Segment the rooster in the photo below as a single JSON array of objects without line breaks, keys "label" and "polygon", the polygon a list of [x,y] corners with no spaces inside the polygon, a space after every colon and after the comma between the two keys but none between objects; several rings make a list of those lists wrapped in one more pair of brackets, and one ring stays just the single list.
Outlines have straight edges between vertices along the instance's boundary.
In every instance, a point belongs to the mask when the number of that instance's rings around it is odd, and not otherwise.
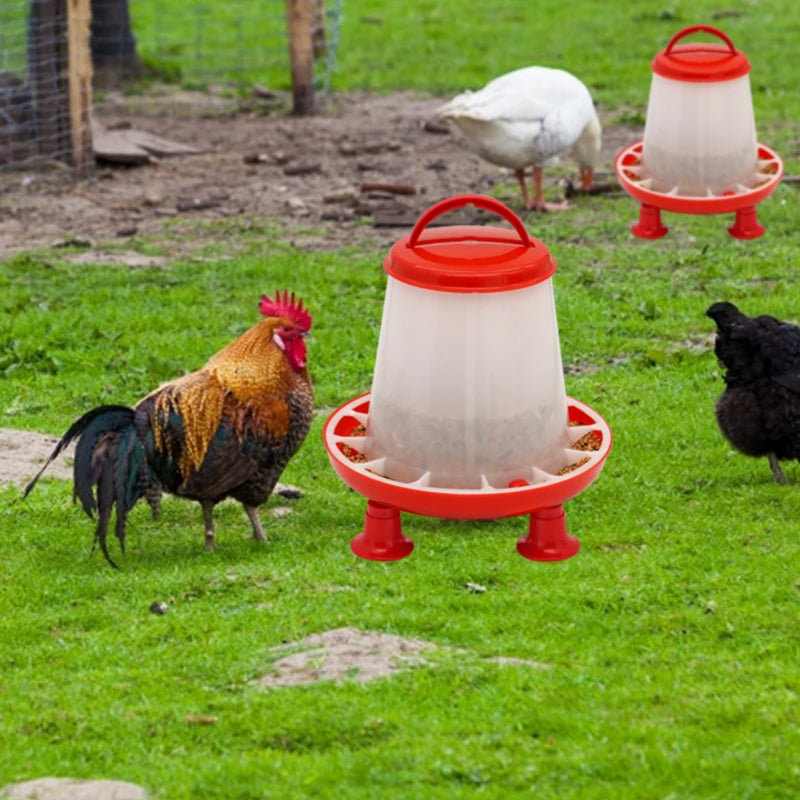
[{"label": "rooster", "polygon": [[285,291],[260,298],[259,309],[265,318],[213,356],[203,368],[161,386],[131,407],[105,404],[86,413],[68,429],[45,464],[22,495],[28,495],[50,462],[77,437],[73,470],[74,493],[90,518],[97,512],[95,541],[112,567],[117,566],[109,555],[106,541],[111,512],[116,505],[116,535],[124,552],[126,515],[140,497],[145,496],[157,517],[162,489],[175,495],[198,501],[203,509],[206,548],[213,548],[215,541],[213,507],[228,496],[241,502],[252,526],[253,539],[267,540],[257,510],[269,497],[283,469],[305,439],[313,417],[313,393],[307,370],[305,336],[311,327],[311,316],[301,302]]},{"label": "rooster", "polygon": [[725,368],[724,380],[727,387],[716,403],[716,417],[723,435],[739,452],[756,457],[767,456],[775,480],[780,483],[787,482],[778,461],[800,458],[800,327],[765,315],[750,318],[743,314],[732,303],[718,302],[710,306],[706,313],[717,324],[715,354]]}]

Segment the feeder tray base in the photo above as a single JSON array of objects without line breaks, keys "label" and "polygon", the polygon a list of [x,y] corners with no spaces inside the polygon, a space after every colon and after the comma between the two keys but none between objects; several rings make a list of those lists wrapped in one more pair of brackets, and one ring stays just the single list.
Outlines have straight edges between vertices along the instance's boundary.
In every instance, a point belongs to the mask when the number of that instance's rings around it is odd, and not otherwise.
[{"label": "feeder tray base", "polygon": [[365,431],[367,427],[370,395],[365,394],[345,404],[331,414],[323,429],[323,440],[332,466],[346,484],[368,499],[363,531],[351,540],[351,549],[358,557],[379,561],[393,561],[407,557],[414,549],[414,542],[403,534],[400,512],[404,511],[426,516],[454,519],[490,519],[530,515],[528,533],[517,541],[518,554],[535,561],[557,561],[573,557],[580,549],[579,541],[567,532],[563,503],[587,488],[599,474],[611,446],[611,431],[603,419],[588,406],[568,397],[567,404],[570,428],[577,439],[591,432],[599,443],[598,449],[579,453],[584,457],[578,466],[562,474],[541,473],[536,483],[516,479],[507,486],[495,487],[485,482],[480,490],[440,488],[428,485],[422,480],[403,482],[380,475],[380,459],[353,458],[366,441],[363,434],[354,435],[353,430]]},{"label": "feeder tray base", "polygon": [[764,234],[765,228],[757,219],[756,205],[770,195],[778,185],[783,174],[783,162],[775,152],[763,145],[758,145],[756,184],[752,187],[740,186],[734,191],[704,197],[679,195],[673,191],[664,193],[649,188],[647,179],[641,176],[643,141],[622,149],[615,159],[615,171],[625,191],[641,203],[639,219],[631,227],[632,233],[639,238],[656,239],[665,236],[669,230],[661,221],[661,210],[689,214],[715,214],[735,212],[735,221],[727,230],[732,237],[740,239],[755,239]]}]

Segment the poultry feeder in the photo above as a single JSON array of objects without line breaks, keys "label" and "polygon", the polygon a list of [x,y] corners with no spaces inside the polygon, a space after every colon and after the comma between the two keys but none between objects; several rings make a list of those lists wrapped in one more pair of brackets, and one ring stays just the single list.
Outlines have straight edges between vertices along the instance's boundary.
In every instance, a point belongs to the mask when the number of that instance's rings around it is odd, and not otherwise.
[{"label": "poultry feeder", "polygon": [[[351,541],[351,550],[360,557],[385,562],[409,556],[415,545],[402,533],[400,511],[448,519],[487,519],[531,515],[527,534],[516,543],[520,554],[532,560],[555,561],[576,555],[580,543],[567,532],[562,504],[588,487],[600,472],[611,445],[611,430],[596,411],[565,394],[552,284],[556,263],[543,242],[529,236],[518,216],[500,202],[480,195],[461,195],[435,204],[420,217],[409,235],[394,243],[383,264],[388,277],[371,391],[343,404],[327,419],[322,435],[332,466],[344,483],[367,498],[364,530]],[[511,228],[466,226],[427,227],[439,216],[469,204],[493,212],[511,224]]]},{"label": "poultry feeder", "polygon": [[[757,141],[749,79],[750,64],[745,54],[736,49],[728,36],[713,26],[695,25],[681,30],[672,37],[665,49],[656,54],[651,64],[653,73],[643,140],[623,149],[615,158],[615,169],[624,190],[641,203],[639,220],[630,227],[635,236],[650,239],[660,238],[669,232],[660,219],[661,210],[690,214],[714,214],[735,212],[735,221],[728,231],[734,238],[751,239],[761,236],[765,229],[757,220],[756,205],[770,195],[777,186],[783,173],[783,163],[776,153]],[[682,38],[702,31],[719,38],[722,42],[678,43]]]}]

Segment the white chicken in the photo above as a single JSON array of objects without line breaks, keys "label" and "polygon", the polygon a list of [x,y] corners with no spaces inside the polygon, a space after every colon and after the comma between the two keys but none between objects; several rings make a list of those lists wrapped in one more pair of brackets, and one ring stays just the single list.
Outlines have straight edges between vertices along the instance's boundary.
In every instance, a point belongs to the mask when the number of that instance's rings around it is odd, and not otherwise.
[{"label": "white chicken", "polygon": [[[532,65],[498,77],[476,92],[468,91],[458,95],[437,111],[440,118],[452,120],[464,134],[470,147],[481,157],[494,164],[513,169],[520,185],[526,210],[562,210],[568,207],[564,204],[549,204],[545,202],[542,184],[543,166],[558,155],[570,151],[580,167],[583,189],[591,189],[594,170],[600,155],[602,131],[589,90],[578,78],[563,70]],[[534,196],[531,200],[526,183],[525,168],[533,165]]]}]

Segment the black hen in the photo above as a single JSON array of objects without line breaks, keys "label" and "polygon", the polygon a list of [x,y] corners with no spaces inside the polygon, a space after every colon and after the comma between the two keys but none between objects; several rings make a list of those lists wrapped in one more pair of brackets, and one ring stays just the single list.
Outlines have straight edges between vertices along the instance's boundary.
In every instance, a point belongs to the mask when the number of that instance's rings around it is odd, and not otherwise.
[{"label": "black hen", "polygon": [[768,457],[774,478],[779,483],[787,482],[778,460],[800,459],[800,327],[765,315],[750,318],[743,314],[732,303],[718,302],[710,306],[706,313],[717,325],[715,354],[726,370],[724,377],[726,388],[716,403],[716,417],[723,435],[736,449],[749,456]]}]

